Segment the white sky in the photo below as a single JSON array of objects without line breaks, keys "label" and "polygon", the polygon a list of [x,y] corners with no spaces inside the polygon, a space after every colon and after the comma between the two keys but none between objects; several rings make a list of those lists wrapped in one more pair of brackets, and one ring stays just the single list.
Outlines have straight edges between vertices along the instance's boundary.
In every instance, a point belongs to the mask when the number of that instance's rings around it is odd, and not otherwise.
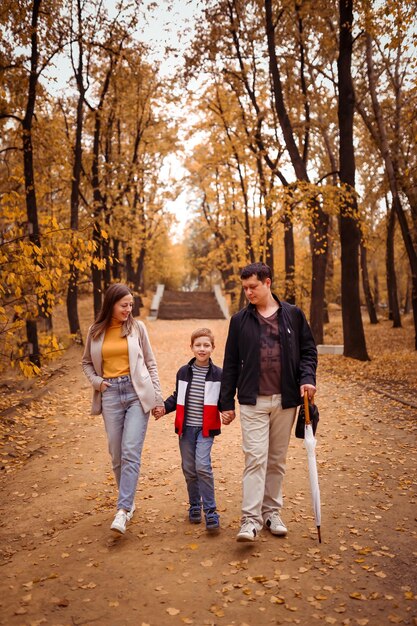
[{"label": "white sky", "polygon": [[[183,61],[182,53],[192,38],[194,24],[198,19],[201,12],[201,3],[197,0],[156,0],[156,7],[147,12],[147,21],[137,34],[138,39],[147,43],[152,47],[154,58],[161,63],[161,75],[169,76]],[[178,225],[173,234],[175,239],[180,240],[190,212],[189,201],[185,192],[182,192],[176,200],[167,204],[167,209],[175,215],[178,221]],[[169,161],[169,168],[176,170],[176,180],[180,179],[186,172],[182,169],[180,161],[173,154]],[[177,56],[175,53],[166,54],[166,47],[175,48],[178,52]]]},{"label": "white sky", "polygon": [[[164,77],[172,74],[183,61],[183,52],[187,47],[193,35],[193,26],[199,18],[202,8],[199,0],[153,0],[142,6],[145,14],[144,20],[140,21],[135,37],[151,47],[150,60],[154,59],[161,64],[161,73]],[[48,81],[48,88],[58,94],[68,89],[68,83],[73,74],[69,59],[65,56],[55,60],[55,68],[45,73],[45,77]],[[181,193],[176,201],[167,203],[167,209],[175,215],[178,221],[178,226],[173,234],[174,238],[180,240],[187,220],[188,201],[185,193]],[[182,169],[180,160],[173,154],[167,164],[167,171],[175,170],[175,179],[178,180],[187,172]],[[115,14],[117,1],[113,0],[103,0],[111,17]],[[176,49],[167,54],[166,48]],[[178,112],[183,114],[183,110]]]}]

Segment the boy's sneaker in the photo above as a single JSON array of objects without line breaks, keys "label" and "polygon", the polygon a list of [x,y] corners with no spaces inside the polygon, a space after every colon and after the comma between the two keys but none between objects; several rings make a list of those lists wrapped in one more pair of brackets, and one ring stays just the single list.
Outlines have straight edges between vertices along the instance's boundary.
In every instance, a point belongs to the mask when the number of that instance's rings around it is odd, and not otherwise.
[{"label": "boy's sneaker", "polygon": [[257,537],[257,530],[255,524],[250,520],[246,520],[242,525],[240,530],[236,537],[236,541],[241,542],[254,542]]},{"label": "boy's sneaker", "polygon": [[265,527],[269,529],[272,534],[278,536],[285,536],[288,531],[278,512],[273,512],[270,516],[265,519]]},{"label": "boy's sneaker", "polygon": [[136,508],[135,503],[133,503],[132,508],[131,507],[130,511],[126,512],[127,521],[130,521],[132,518]]},{"label": "boy's sneaker", "polygon": [[210,510],[205,514],[206,530],[209,531],[214,531],[219,529],[220,527],[220,518],[218,514],[215,510]]},{"label": "boy's sneaker", "polygon": [[194,524],[198,524],[201,523],[202,519],[201,507],[190,507],[189,512],[189,519],[190,523]]},{"label": "boy's sneaker", "polygon": [[128,520],[127,517],[128,514],[123,509],[119,509],[116,514],[114,519],[111,525],[111,530],[112,530],[120,534],[124,534],[126,530],[126,524]]}]

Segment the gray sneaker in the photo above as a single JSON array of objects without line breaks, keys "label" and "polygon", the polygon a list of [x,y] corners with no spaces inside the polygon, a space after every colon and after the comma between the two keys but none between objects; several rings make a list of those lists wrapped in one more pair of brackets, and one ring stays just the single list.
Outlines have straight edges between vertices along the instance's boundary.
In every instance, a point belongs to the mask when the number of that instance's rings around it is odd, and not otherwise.
[{"label": "gray sneaker", "polygon": [[113,521],[111,525],[111,530],[120,534],[124,534],[126,530],[126,524],[128,520],[127,517],[127,513],[123,509],[119,509],[121,510],[118,510]]},{"label": "gray sneaker", "polygon": [[265,519],[265,527],[269,529],[272,534],[278,536],[285,536],[288,531],[278,512],[274,512]]},{"label": "gray sneaker", "polygon": [[254,542],[257,537],[257,530],[255,524],[251,520],[247,520],[243,522],[240,530],[236,537],[236,542]]}]

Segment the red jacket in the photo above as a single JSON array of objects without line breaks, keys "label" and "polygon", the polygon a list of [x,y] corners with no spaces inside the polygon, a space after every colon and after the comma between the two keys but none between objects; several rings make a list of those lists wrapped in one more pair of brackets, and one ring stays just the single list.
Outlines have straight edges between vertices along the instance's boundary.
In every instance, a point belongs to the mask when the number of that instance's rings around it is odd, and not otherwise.
[{"label": "red jacket", "polygon": [[[205,381],[203,417],[202,433],[204,437],[219,435],[221,431],[221,421],[218,407],[218,403],[220,392],[222,369],[212,363],[210,358],[209,367]],[[192,368],[195,358],[193,358],[190,362],[179,369],[176,376],[176,388],[174,392],[164,403],[167,414],[176,409],[175,428],[175,432],[180,436],[182,435],[184,424],[189,391],[193,373]]]}]

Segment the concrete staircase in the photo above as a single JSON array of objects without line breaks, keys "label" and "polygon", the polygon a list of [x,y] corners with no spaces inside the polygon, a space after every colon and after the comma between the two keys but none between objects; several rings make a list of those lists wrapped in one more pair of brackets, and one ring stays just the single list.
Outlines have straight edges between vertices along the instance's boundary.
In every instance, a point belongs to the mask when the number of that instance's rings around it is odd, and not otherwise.
[{"label": "concrete staircase", "polygon": [[225,316],[221,309],[215,296],[214,292],[202,291],[192,291],[194,292],[164,290],[157,314],[158,319],[172,320],[189,319],[225,319]]}]

